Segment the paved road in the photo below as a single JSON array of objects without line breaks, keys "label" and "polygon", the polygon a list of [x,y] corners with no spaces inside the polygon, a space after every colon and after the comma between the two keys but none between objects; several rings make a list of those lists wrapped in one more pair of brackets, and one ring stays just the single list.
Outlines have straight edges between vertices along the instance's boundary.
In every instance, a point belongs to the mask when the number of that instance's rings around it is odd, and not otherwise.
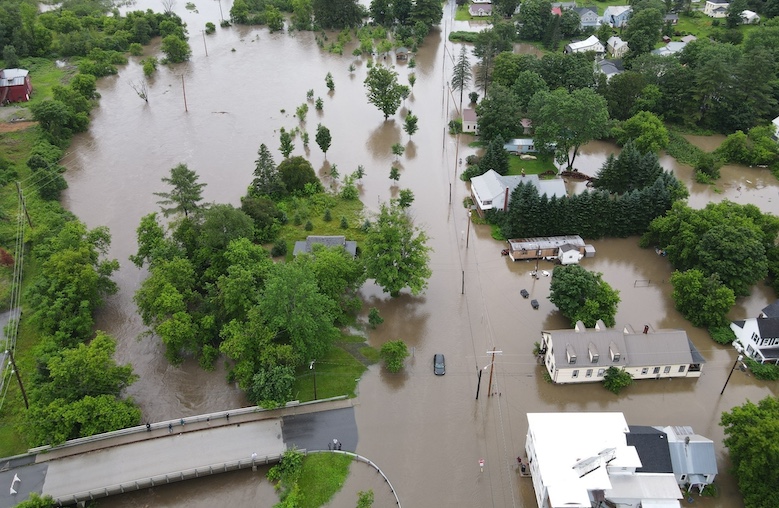
[{"label": "paved road", "polygon": [[243,459],[250,460],[253,452],[259,457],[280,455],[285,449],[281,429],[281,419],[277,418],[247,423],[228,425],[197,432],[174,433],[169,436],[69,457],[49,462],[49,466],[42,492],[56,499],[71,499],[74,494],[91,490],[99,491],[108,486],[165,475],[196,468],[232,462]]},{"label": "paved road", "polygon": [[340,441],[343,450],[356,451],[358,435],[353,406],[329,411],[284,417],[283,436],[285,444],[289,447],[295,446],[300,449],[313,450],[325,450],[334,438]]},{"label": "paved road", "polygon": [[[40,493],[41,492],[48,468],[48,464],[45,463],[41,464],[34,464],[5,471],[0,472],[0,508],[10,508],[27,499],[32,492]],[[14,483],[14,489],[17,493],[12,495],[10,489],[15,475],[18,475],[20,481]],[[3,466],[8,462],[6,461]]]}]

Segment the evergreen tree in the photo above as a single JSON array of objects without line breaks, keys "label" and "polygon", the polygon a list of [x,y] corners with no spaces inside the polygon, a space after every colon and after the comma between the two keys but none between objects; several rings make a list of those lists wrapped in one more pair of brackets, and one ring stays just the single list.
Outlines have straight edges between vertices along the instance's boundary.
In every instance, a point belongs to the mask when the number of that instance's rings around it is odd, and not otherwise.
[{"label": "evergreen tree", "polygon": [[153,194],[163,199],[157,202],[161,206],[161,210],[166,217],[177,213],[183,213],[185,217],[189,217],[190,214],[202,208],[202,189],[207,185],[204,183],[198,183],[198,177],[197,173],[189,169],[186,164],[180,164],[170,170],[170,176],[161,178],[163,182],[174,188],[169,192],[157,192]]},{"label": "evergreen tree", "polygon": [[272,155],[265,144],[261,144],[258,153],[258,158],[255,162],[254,178],[252,184],[252,190],[255,194],[273,196],[283,192],[283,184],[280,178],[274,161]]},{"label": "evergreen tree", "polygon": [[479,162],[480,174],[484,174],[491,169],[502,175],[506,175],[509,170],[509,163],[508,154],[504,148],[504,141],[501,135],[497,135],[489,144],[485,154]]}]

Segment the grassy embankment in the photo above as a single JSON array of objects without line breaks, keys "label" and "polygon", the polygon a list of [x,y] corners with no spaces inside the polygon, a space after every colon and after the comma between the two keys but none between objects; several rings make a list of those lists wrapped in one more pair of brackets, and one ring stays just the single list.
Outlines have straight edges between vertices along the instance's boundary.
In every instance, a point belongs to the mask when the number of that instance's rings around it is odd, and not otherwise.
[{"label": "grassy embankment", "polygon": [[[0,456],[9,456],[26,451],[29,447],[23,431],[24,401],[16,379],[10,377],[10,384],[0,411]],[[50,98],[52,86],[66,83],[73,73],[68,67],[58,68],[53,61],[37,58],[26,58],[21,60],[20,67],[30,70],[34,91],[30,102],[23,106],[28,106]],[[25,182],[32,175],[26,164],[32,145],[40,137],[36,126],[24,130],[0,134],[0,154],[12,164],[17,174],[14,180]],[[13,254],[16,238],[18,203],[18,197],[15,184],[11,181],[0,190],[0,215],[4,218],[0,223],[0,246]],[[40,338],[36,329],[27,321],[23,320],[20,324],[15,351],[15,358],[23,383],[28,383],[37,365],[31,350],[38,344]],[[26,231],[26,238],[28,246],[31,236],[38,234],[46,228],[46,219],[51,213],[52,204],[40,200],[35,193],[25,194],[26,203],[35,227]],[[1,268],[0,273],[0,304],[3,311],[10,308],[12,268]],[[24,259],[22,294],[38,271],[27,249]],[[25,107],[13,113],[14,118],[32,118],[29,110]],[[28,185],[34,184],[34,179],[29,179]]]}]

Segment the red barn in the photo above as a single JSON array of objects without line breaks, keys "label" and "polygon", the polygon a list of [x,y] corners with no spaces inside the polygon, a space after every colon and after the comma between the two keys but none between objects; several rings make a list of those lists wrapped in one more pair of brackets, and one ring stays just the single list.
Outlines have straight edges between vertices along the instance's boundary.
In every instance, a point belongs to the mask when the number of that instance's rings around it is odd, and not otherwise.
[{"label": "red barn", "polygon": [[6,69],[0,70],[0,104],[5,104],[11,102],[24,102],[29,101],[33,89],[29,75],[29,71],[22,69],[14,68],[16,69]]}]

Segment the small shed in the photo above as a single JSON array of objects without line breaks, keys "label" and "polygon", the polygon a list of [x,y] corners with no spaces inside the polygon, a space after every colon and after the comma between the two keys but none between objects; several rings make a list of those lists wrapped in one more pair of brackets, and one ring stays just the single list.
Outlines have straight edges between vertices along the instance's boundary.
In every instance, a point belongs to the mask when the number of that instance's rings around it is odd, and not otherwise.
[{"label": "small shed", "polygon": [[576,264],[585,256],[580,252],[579,247],[571,244],[563,244],[559,249],[558,257],[562,265]]},{"label": "small shed", "polygon": [[13,69],[6,69],[0,70],[0,104],[4,104],[12,102],[25,102],[29,101],[33,89],[28,70],[15,68]]},{"label": "small shed", "polygon": [[476,134],[478,129],[478,118],[476,113],[474,109],[470,108],[464,108],[462,111],[462,126],[463,132]]},{"label": "small shed", "polygon": [[516,155],[535,152],[537,151],[535,145],[534,140],[530,138],[516,138],[518,139],[513,139],[508,142],[504,144],[504,149],[508,152]]},{"label": "small shed", "polygon": [[354,257],[356,256],[357,246],[357,241],[347,241],[344,236],[316,236],[312,235],[307,237],[305,241],[296,241],[293,252],[293,256],[303,253],[311,253],[313,245],[318,244],[323,245],[327,248],[339,247],[343,247],[347,253]]},{"label": "small shed", "polygon": [[408,58],[409,50],[405,47],[400,47],[395,50],[396,58],[398,60],[407,60]]}]

